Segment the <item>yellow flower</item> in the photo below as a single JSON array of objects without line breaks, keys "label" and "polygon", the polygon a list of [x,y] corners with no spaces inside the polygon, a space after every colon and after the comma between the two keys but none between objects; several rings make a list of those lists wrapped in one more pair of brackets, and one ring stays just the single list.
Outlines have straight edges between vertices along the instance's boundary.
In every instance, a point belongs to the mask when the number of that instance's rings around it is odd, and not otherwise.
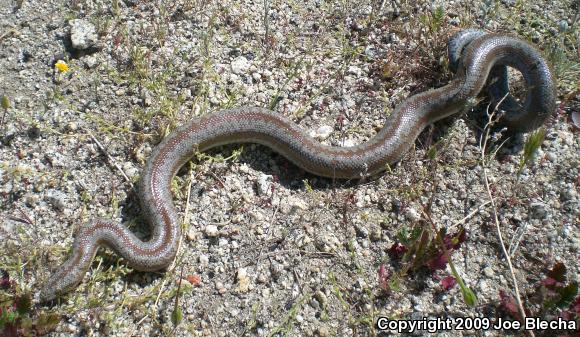
[{"label": "yellow flower", "polygon": [[69,66],[67,65],[65,61],[62,60],[58,60],[55,64],[55,68],[56,68],[61,72],[67,72],[69,70]]}]

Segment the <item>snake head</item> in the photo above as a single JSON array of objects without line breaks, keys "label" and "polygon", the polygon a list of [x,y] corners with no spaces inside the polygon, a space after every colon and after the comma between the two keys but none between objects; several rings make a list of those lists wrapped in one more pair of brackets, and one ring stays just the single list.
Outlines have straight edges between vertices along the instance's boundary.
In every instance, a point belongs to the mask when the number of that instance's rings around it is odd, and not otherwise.
[{"label": "snake head", "polygon": [[455,73],[457,70],[461,61],[462,55],[463,57],[463,52],[470,43],[475,39],[486,34],[484,31],[476,29],[465,29],[455,34],[449,39],[448,46],[448,50],[449,68]]}]

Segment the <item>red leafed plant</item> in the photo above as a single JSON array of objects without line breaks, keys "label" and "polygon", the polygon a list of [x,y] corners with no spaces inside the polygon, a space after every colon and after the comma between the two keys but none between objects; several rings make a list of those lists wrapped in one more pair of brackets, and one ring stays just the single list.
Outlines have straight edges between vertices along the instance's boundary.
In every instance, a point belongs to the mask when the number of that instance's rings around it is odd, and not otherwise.
[{"label": "red leafed plant", "polygon": [[[397,234],[399,240],[392,245],[388,251],[389,256],[395,261],[399,261],[402,265],[402,270],[392,276],[400,276],[405,275],[410,272],[414,272],[422,268],[426,268],[432,272],[439,270],[444,270],[449,265],[453,276],[448,276],[443,279],[441,283],[443,289],[448,290],[458,284],[465,301],[469,305],[475,305],[477,298],[474,292],[467,287],[457,272],[450,258],[453,252],[459,249],[461,245],[467,239],[465,229],[461,227],[454,233],[448,234],[445,228],[437,230],[434,224],[431,222],[432,228],[421,225],[415,226],[410,233],[404,229]],[[388,276],[381,268],[379,271],[379,286],[384,290],[389,283],[387,282]],[[391,285],[395,282],[391,281]]]},{"label": "red leafed plant", "polygon": [[[578,286],[577,282],[567,280],[566,274],[567,270],[563,262],[557,262],[550,270],[546,272],[546,277],[539,281],[537,286],[531,290],[526,298],[529,299],[527,306],[536,310],[525,309],[527,316],[539,317],[545,320],[553,320],[559,317],[565,320],[580,320],[580,295],[578,295]],[[499,311],[521,321],[522,318],[514,297],[500,290],[499,294],[500,300],[498,308]],[[563,331],[557,335],[555,331],[540,332],[540,336],[566,336],[569,331]]]},{"label": "red leafed plant", "polygon": [[31,315],[31,297],[30,293],[18,291],[15,283],[10,278],[8,272],[4,270],[0,270],[0,336],[5,337],[10,337],[25,336],[23,337],[45,335],[54,329],[60,320],[60,316],[56,314],[52,313],[41,312],[35,315]]},{"label": "red leafed plant", "polygon": [[441,280],[441,284],[445,290],[448,290],[454,287],[457,283],[457,282],[454,276],[448,275],[450,276],[447,276]]},{"label": "red leafed plant", "polygon": [[432,230],[423,226],[417,226],[409,233],[404,230],[399,232],[397,236],[399,240],[392,245],[388,252],[392,259],[397,260],[402,260],[404,272],[412,272],[424,267],[434,271],[446,268],[449,258],[453,251],[457,250],[466,239],[465,229],[461,228],[456,232],[448,235],[445,228],[440,229],[437,235],[442,239],[443,245],[437,240],[437,236],[432,235]]}]

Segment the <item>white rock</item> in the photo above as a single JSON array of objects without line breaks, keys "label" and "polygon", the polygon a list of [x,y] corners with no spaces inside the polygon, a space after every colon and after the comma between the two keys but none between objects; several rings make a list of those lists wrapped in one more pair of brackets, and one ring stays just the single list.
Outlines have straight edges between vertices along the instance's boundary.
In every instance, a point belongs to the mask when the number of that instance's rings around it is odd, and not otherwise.
[{"label": "white rock", "polygon": [[199,264],[204,267],[208,266],[209,264],[209,257],[207,255],[203,254],[200,254],[198,260],[199,258]]},{"label": "white rock", "polygon": [[301,199],[294,197],[290,196],[292,197],[288,197],[287,201],[282,203],[281,202],[280,209],[281,213],[284,214],[288,214],[293,213],[298,210],[299,210],[303,211],[308,209],[308,204],[304,201]]},{"label": "white rock", "polygon": [[197,229],[192,226],[187,230],[187,234],[185,235],[188,241],[193,241],[197,240],[197,233],[198,235]]},{"label": "white rock", "polygon": [[232,61],[231,65],[231,69],[233,73],[239,75],[245,73],[249,69],[250,65],[249,61],[243,56],[238,57]]},{"label": "white rock", "polygon": [[490,267],[485,267],[483,270],[483,272],[486,277],[492,278],[496,275],[495,274],[492,268]]},{"label": "white rock", "polygon": [[130,178],[134,178],[139,174],[139,170],[130,162],[126,162],[123,166],[123,170],[128,177]]},{"label": "white rock", "polygon": [[63,211],[66,207],[67,204],[66,199],[66,194],[59,190],[51,189],[47,191],[47,195],[46,197],[48,202],[56,209],[60,211]]},{"label": "white rock", "polygon": [[90,69],[94,68],[97,64],[97,60],[96,57],[90,55],[83,58],[83,60],[84,64]]},{"label": "white rock", "polygon": [[310,136],[314,138],[323,139],[325,139],[329,137],[333,130],[334,129],[330,126],[326,125],[322,125],[316,130],[310,132]]},{"label": "white rock", "polygon": [[265,174],[261,174],[258,179],[257,182],[257,186],[258,194],[264,196],[270,195],[272,193],[271,189],[272,183],[272,178],[274,178],[270,175]]},{"label": "white rock", "polygon": [[288,199],[288,203],[290,204],[291,208],[299,210],[307,210],[308,208],[308,204],[303,200],[295,197],[291,197],[289,198]]},{"label": "white rock", "polygon": [[406,218],[410,221],[418,221],[422,218],[421,217],[418,211],[413,208],[409,208],[406,212],[405,214]]},{"label": "white rock", "polygon": [[209,237],[215,237],[218,235],[219,231],[217,227],[218,226],[212,225],[207,225],[204,230],[205,234]]},{"label": "white rock", "polygon": [[238,286],[237,288],[238,292],[247,292],[249,289],[250,283],[250,279],[247,274],[247,269],[245,268],[239,268],[237,271],[237,280]]},{"label": "white rock", "polygon": [[360,76],[362,75],[362,71],[359,67],[355,66],[349,66],[347,70],[347,73],[358,76]]},{"label": "white rock", "polygon": [[250,172],[250,168],[246,163],[242,163],[239,168],[239,171],[243,173],[248,173]]},{"label": "white rock", "polygon": [[345,147],[351,147],[356,145],[356,142],[352,139],[346,139],[342,142],[342,146]]},{"label": "white rock", "polygon": [[79,50],[83,50],[95,46],[98,40],[98,37],[96,33],[96,29],[94,25],[88,21],[83,19],[76,19],[69,21],[71,28],[71,40],[73,48]]},{"label": "white rock", "polygon": [[270,78],[272,76],[272,72],[270,70],[266,69],[261,72],[262,76],[266,78]]}]

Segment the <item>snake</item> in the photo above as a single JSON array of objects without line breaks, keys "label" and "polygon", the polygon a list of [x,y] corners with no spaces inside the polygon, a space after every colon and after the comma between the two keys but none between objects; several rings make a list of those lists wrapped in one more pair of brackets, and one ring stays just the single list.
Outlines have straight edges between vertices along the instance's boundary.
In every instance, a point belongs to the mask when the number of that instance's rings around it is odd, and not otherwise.
[{"label": "snake", "polygon": [[[417,137],[429,125],[443,118],[462,112],[473,106],[472,102],[487,86],[490,99],[498,103],[499,116],[498,125],[516,133],[528,132],[541,126],[556,109],[556,88],[555,79],[548,63],[537,49],[522,39],[503,34],[495,34],[473,29],[466,29],[454,34],[448,42],[449,68],[456,73],[447,85],[410,96],[395,107],[382,128],[372,138],[358,145],[347,147],[325,145],[310,136],[291,120],[279,114],[261,107],[243,107],[219,111],[196,118],[170,132],[153,150],[141,174],[138,191],[142,212],[152,231],[150,239],[144,242],[123,224],[104,219],[96,219],[78,227],[68,259],[56,269],[40,289],[39,298],[40,302],[49,302],[75,289],[82,281],[100,247],[105,245],[123,258],[129,266],[138,271],[154,271],[166,269],[175,258],[181,231],[176,209],[173,203],[170,187],[173,178],[181,167],[197,153],[229,143],[255,143],[267,146],[304,170],[318,176],[340,179],[355,179],[379,173],[398,161],[414,144]],[[507,67],[515,68],[521,73],[526,85],[526,99],[519,103],[510,93]]]}]

